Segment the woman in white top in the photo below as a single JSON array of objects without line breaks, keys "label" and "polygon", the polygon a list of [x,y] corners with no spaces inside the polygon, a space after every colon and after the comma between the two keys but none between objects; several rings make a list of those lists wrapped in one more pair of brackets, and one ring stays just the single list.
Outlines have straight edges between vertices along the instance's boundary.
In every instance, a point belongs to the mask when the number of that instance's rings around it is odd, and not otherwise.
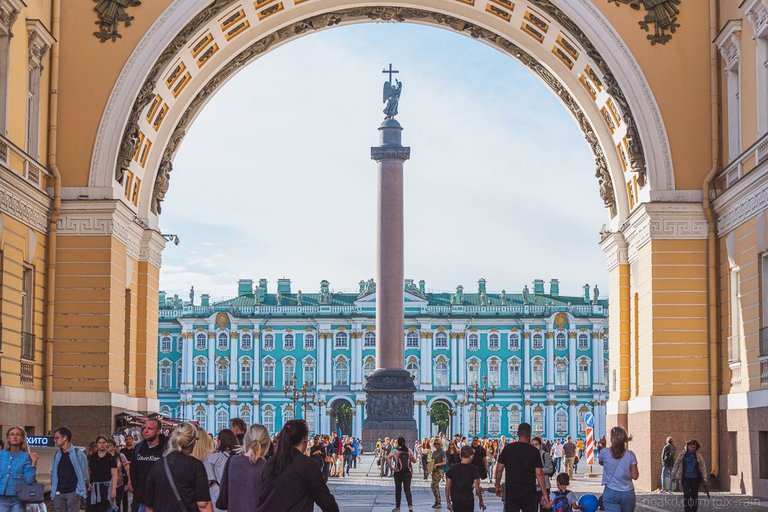
[{"label": "woman in white top", "polygon": [[215,507],[215,504],[219,496],[224,469],[230,456],[236,453],[239,447],[239,443],[237,438],[233,431],[229,429],[223,429],[218,434],[216,451],[211,454],[203,461],[206,471],[210,488],[211,500],[214,505],[215,512],[226,512],[223,510]]}]

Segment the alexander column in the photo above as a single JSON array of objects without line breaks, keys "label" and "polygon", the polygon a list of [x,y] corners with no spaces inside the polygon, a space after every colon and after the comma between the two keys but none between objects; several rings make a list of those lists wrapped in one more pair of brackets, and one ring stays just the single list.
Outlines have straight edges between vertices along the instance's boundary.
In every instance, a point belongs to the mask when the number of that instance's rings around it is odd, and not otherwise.
[{"label": "alexander column", "polygon": [[411,447],[418,435],[414,412],[414,398],[415,386],[410,373],[404,369],[404,248],[403,171],[404,161],[410,157],[410,148],[401,145],[402,127],[395,118],[403,83],[391,77],[397,72],[390,66],[382,72],[390,75],[384,86],[385,118],[379,128],[381,145],[371,148],[371,158],[378,163],[376,295],[376,368],[368,377],[365,387],[367,396],[363,438],[368,444],[386,436],[403,436]]}]

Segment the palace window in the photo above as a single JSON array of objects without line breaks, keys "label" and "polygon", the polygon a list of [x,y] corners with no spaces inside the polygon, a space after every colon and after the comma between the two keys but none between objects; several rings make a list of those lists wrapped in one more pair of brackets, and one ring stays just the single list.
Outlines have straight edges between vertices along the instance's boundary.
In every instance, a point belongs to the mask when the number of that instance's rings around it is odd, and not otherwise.
[{"label": "palace window", "polygon": [[264,335],[263,342],[263,346],[264,350],[270,351],[274,349],[274,336],[272,333],[268,333]]},{"label": "palace window", "polygon": [[159,386],[160,390],[169,390],[171,387],[171,367],[170,362],[165,361],[160,365],[159,380]]},{"label": "palace window", "polygon": [[434,386],[438,389],[443,388],[447,388],[449,385],[449,368],[445,358],[439,357],[436,362],[434,366]]},{"label": "palace window", "polygon": [[491,358],[488,362],[488,385],[493,386],[498,388],[500,385],[500,361],[496,358]]},{"label": "palace window", "polygon": [[580,358],[578,364],[578,371],[577,380],[578,386],[583,387],[588,387],[590,383],[590,378],[589,374],[590,366],[589,360],[586,358]]},{"label": "palace window", "polygon": [[363,366],[363,376],[366,380],[370,374],[374,371],[375,367],[375,362],[374,358],[369,356],[365,360]]},{"label": "palace window", "polygon": [[741,87],[740,80],[741,26],[732,21],[727,24],[715,41],[721,54],[726,76],[726,84],[723,101],[727,106],[727,130],[728,144],[725,162],[730,162],[736,159],[741,152],[741,103],[740,99]]},{"label": "palace window", "polygon": [[252,335],[249,333],[243,333],[240,337],[240,342],[241,350],[245,350],[248,351],[252,349]]},{"label": "palace window", "polygon": [[229,365],[226,360],[222,360],[217,364],[216,379],[216,387],[219,389],[226,389],[228,386],[229,369]]},{"label": "palace window", "polygon": [[229,418],[226,409],[218,409],[216,416],[216,432],[219,432],[229,427]]},{"label": "palace window", "polygon": [[498,407],[495,405],[491,406],[488,412],[488,433],[495,436],[499,434],[501,429],[501,415]]},{"label": "palace window", "polygon": [[500,347],[499,334],[497,333],[490,333],[488,336],[488,346],[490,350],[498,350]]},{"label": "palace window", "polygon": [[563,436],[567,434],[568,428],[568,412],[564,409],[559,409],[555,416],[555,431],[558,436]]},{"label": "palace window", "polygon": [[274,388],[274,362],[271,360],[266,360],[263,364],[263,384],[264,388]]},{"label": "palace window", "polygon": [[583,333],[578,335],[578,349],[584,351],[588,350],[589,348],[589,335]]},{"label": "palace window", "polygon": [[22,297],[21,320],[22,333],[21,348],[21,358],[31,361],[35,359],[34,313],[34,269],[30,267],[23,268],[22,285]]},{"label": "palace window", "polygon": [[406,365],[405,369],[408,370],[412,377],[415,384],[418,388],[419,380],[419,365],[418,360],[414,357],[410,357]]},{"label": "palace window", "polygon": [[537,387],[544,387],[544,360],[541,358],[534,358],[531,363],[531,368],[532,386]]},{"label": "palace window", "polygon": [[514,359],[509,362],[509,388],[520,388],[521,384],[521,377],[520,368],[521,370],[520,360]]},{"label": "palace window", "polygon": [[555,367],[555,386],[559,388],[567,388],[568,384],[568,365],[567,361],[561,359],[556,362]]},{"label": "palace window", "polygon": [[520,336],[518,333],[514,332],[509,335],[509,349],[515,351],[519,350],[520,348]]},{"label": "palace window", "polygon": [[477,351],[479,348],[479,336],[475,333],[473,333],[468,336],[468,350]]},{"label": "palace window", "polygon": [[516,435],[518,427],[521,421],[520,411],[515,405],[508,412],[508,416],[509,430],[512,435]]},{"label": "palace window", "polygon": [[448,337],[446,333],[444,332],[438,332],[435,336],[435,348],[448,348]]},{"label": "palace window", "polygon": [[308,388],[314,388],[315,384],[315,363],[313,359],[308,359],[304,361],[303,370],[303,383],[305,383]]},{"label": "palace window", "polygon": [[578,411],[578,427],[579,435],[584,435],[586,432],[586,428],[585,415],[589,412],[589,408],[584,404]]},{"label": "palace window", "polygon": [[179,388],[182,386],[183,380],[183,362],[180,358],[175,364],[176,372],[176,387]]},{"label": "palace window", "polygon": [[407,333],[406,338],[406,347],[411,348],[418,348],[419,346],[419,338],[418,333],[412,331]]},{"label": "palace window", "polygon": [[292,385],[292,380],[295,374],[295,364],[293,359],[288,358],[283,361],[283,386],[286,387]]},{"label": "palace window", "polygon": [[220,350],[227,350],[229,345],[229,337],[227,333],[222,332],[218,334],[217,339],[217,349]]},{"label": "palace window", "polygon": [[176,351],[180,353],[183,351],[183,335],[176,337]]},{"label": "palace window", "polygon": [[207,427],[206,422],[206,415],[205,410],[201,407],[200,407],[196,409],[194,416],[195,416],[195,421],[199,424],[197,425],[204,429]]},{"label": "palace window", "polygon": [[284,408],[282,412],[282,416],[283,426],[289,421],[295,419],[295,415],[293,410],[291,406],[288,406]]},{"label": "palace window", "polygon": [[163,336],[161,337],[160,346],[160,351],[163,353],[169,353],[172,349],[172,341],[170,336]]},{"label": "palace window", "polygon": [[245,357],[240,363],[240,387],[252,387],[252,371],[251,360]]},{"label": "palace window", "polygon": [[542,350],[543,348],[543,335],[538,333],[532,336],[532,341],[531,345],[533,350]]},{"label": "palace window", "polygon": [[290,334],[285,334],[283,337],[283,344],[284,350],[289,351],[294,349],[295,343],[294,335],[289,333]]},{"label": "palace window", "polygon": [[567,337],[565,333],[561,332],[559,332],[556,336],[555,342],[555,346],[556,350],[566,350],[567,348]]},{"label": "palace window", "polygon": [[535,406],[532,412],[532,430],[534,436],[539,436],[543,435],[544,431],[544,409],[540,406]]},{"label": "palace window", "polygon": [[262,423],[266,430],[271,434],[275,432],[275,424],[274,411],[270,409],[265,409],[262,414]]},{"label": "palace window", "polygon": [[474,360],[467,362],[467,384],[470,386],[477,384],[479,385],[479,363]]},{"label": "palace window", "polygon": [[304,349],[307,350],[314,350],[315,346],[315,335],[312,333],[308,332],[304,334]]},{"label": "palace window", "polygon": [[206,350],[207,340],[207,335],[201,332],[196,334],[195,339],[195,349],[198,350]]},{"label": "palace window", "polygon": [[348,364],[345,359],[341,359],[335,364],[334,371],[334,386],[339,387],[344,387],[349,386],[349,368]]},{"label": "palace window", "polygon": [[376,344],[376,337],[375,332],[371,331],[367,331],[364,335],[364,347],[371,348],[375,348]]},{"label": "palace window", "polygon": [[207,384],[207,362],[203,357],[197,360],[195,367],[195,377],[194,386],[198,388],[204,388]]},{"label": "palace window", "polygon": [[728,341],[728,346],[729,362],[733,363],[740,361],[741,349],[741,329],[742,319],[740,303],[740,268],[736,267],[730,269],[729,289],[730,291],[729,299],[730,313],[729,317],[730,325],[730,335]]},{"label": "palace window", "polygon": [[348,346],[348,335],[344,332],[338,332],[335,336],[335,348],[347,348]]},{"label": "palace window", "polygon": [[253,423],[252,420],[252,416],[251,409],[247,406],[243,406],[240,411],[239,416],[244,422],[247,426],[249,426]]}]

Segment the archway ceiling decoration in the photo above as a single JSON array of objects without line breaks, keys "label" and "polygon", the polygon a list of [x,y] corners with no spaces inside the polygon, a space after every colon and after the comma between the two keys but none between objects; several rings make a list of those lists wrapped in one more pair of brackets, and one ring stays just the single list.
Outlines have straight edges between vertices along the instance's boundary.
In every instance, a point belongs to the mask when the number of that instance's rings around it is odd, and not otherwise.
[{"label": "archway ceiling decoration", "polygon": [[[624,182],[614,186],[605,152],[594,127],[578,102],[556,75],[537,58],[513,42],[496,32],[451,15],[409,7],[367,7],[349,8],[307,17],[270,33],[247,46],[218,70],[186,105],[175,101],[197,74],[205,73],[204,67],[218,51],[252,26],[284,10],[288,1],[299,4],[308,0],[259,0],[241,3],[236,0],[215,0],[197,14],[172,40],[157,58],[134,101],[122,138],[114,178],[123,185],[127,172],[151,183],[150,210],[158,215],[169,184],[173,158],[190,124],[210,97],[241,68],[268,50],[290,39],[315,31],[347,23],[371,21],[424,23],[450,29],[489,44],[516,58],[532,70],[553,90],[575,118],[593,152],[601,198],[613,217],[617,214],[616,190],[623,190]],[[611,151],[615,151],[625,174],[634,175],[640,187],[646,183],[646,164],[642,145],[630,106],[606,62],[582,30],[559,8],[549,0],[454,0],[472,6],[483,3],[487,14],[511,24],[513,18],[533,44],[554,43],[551,52],[563,67],[559,72],[568,73],[581,84],[591,98],[613,140]],[[183,109],[163,148],[153,146],[151,137],[158,134],[172,109]],[[150,151],[163,153],[148,160],[156,162],[144,171]],[[139,195],[126,185],[126,197]]]}]

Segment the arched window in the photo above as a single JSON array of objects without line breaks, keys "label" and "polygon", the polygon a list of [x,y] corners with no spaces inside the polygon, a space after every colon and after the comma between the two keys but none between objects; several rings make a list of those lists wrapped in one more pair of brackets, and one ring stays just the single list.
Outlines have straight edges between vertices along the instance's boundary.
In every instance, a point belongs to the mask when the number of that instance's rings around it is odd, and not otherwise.
[{"label": "arched window", "polygon": [[588,350],[589,348],[589,336],[585,333],[583,333],[578,335],[578,349],[584,351]]},{"label": "arched window", "polygon": [[216,416],[216,429],[214,433],[215,434],[229,427],[229,418],[226,409],[218,409]]},{"label": "arched window", "polygon": [[184,337],[185,336],[181,335],[176,338],[176,351],[180,353],[183,351],[183,343]]},{"label": "arched window", "polygon": [[585,417],[588,412],[590,412],[588,406],[584,405],[579,408],[578,414],[578,430],[580,435],[584,435],[586,432],[586,426]]},{"label": "arched window", "polygon": [[405,369],[408,370],[412,377],[415,384],[418,386],[419,382],[419,364],[417,358],[413,357],[410,357],[406,365]]},{"label": "arched window", "polygon": [[500,347],[499,334],[494,332],[495,333],[490,333],[488,336],[488,348],[491,350],[498,350]]},{"label": "arched window", "polygon": [[375,361],[373,357],[367,357],[364,362],[363,367],[363,376],[366,380],[370,374],[374,371],[375,367]]},{"label": "arched window", "polygon": [[411,331],[407,333],[406,338],[406,347],[411,348],[418,348],[419,346],[419,337],[417,332]]},{"label": "arched window", "polygon": [[376,337],[375,332],[371,331],[367,331],[364,335],[364,347],[368,347],[371,348],[375,347],[376,343]]},{"label": "arched window", "polygon": [[294,359],[288,358],[283,361],[283,386],[286,387],[292,385],[292,380],[295,374],[295,364]]},{"label": "arched window", "polygon": [[206,333],[201,332],[196,334],[195,339],[195,349],[198,350],[206,350],[207,341],[207,337]]},{"label": "arched window", "polygon": [[169,353],[172,349],[172,341],[170,336],[162,336],[160,342],[160,351],[163,353]]},{"label": "arched window", "polygon": [[345,359],[341,359],[335,364],[334,371],[334,386],[339,387],[344,387],[349,386],[349,368],[348,364]]},{"label": "arched window", "polygon": [[531,345],[533,350],[542,350],[543,348],[543,335],[539,333],[537,333],[532,336],[532,341]]},{"label": "arched window", "polygon": [[488,385],[493,386],[498,388],[500,385],[500,363],[499,359],[495,358],[491,358],[488,362]]},{"label": "arched window", "polygon": [[479,362],[475,360],[472,360],[467,362],[467,384],[470,386],[476,383],[479,385]]},{"label": "arched window", "polygon": [[580,358],[578,364],[578,369],[577,382],[580,387],[588,387],[590,384],[590,361],[586,358]]},{"label": "arched window", "polygon": [[566,350],[567,348],[567,337],[565,333],[561,332],[559,332],[556,336],[555,348],[558,350]]},{"label": "arched window", "polygon": [[499,435],[501,428],[501,415],[498,406],[494,405],[495,406],[491,406],[488,412],[488,433],[491,435]]},{"label": "arched window", "polygon": [[479,336],[475,333],[471,333],[468,337],[468,350],[470,350],[475,351],[479,349]]},{"label": "arched window", "polygon": [[520,410],[514,405],[508,412],[509,431],[511,435],[516,436],[518,427],[521,421]]},{"label": "arched window", "polygon": [[229,373],[229,365],[226,360],[222,360],[217,363],[216,372],[216,387],[221,389],[222,388],[226,389],[228,387]]},{"label": "arched window", "polygon": [[449,369],[447,361],[443,357],[439,357],[436,361],[434,367],[434,384],[436,388],[448,388],[449,384]]},{"label": "arched window", "polygon": [[294,335],[289,333],[283,336],[283,342],[284,350],[293,350],[295,346],[295,342]]},{"label": "arched window", "polygon": [[509,349],[515,351],[520,350],[520,334],[516,332],[514,332],[509,335]]},{"label": "arched window", "polygon": [[519,359],[512,359],[509,363],[509,387],[514,389],[515,388],[521,388],[521,367]]},{"label": "arched window", "polygon": [[242,333],[240,337],[240,345],[242,350],[251,350],[252,348],[252,335],[249,333]]},{"label": "arched window", "polygon": [[220,350],[227,350],[228,348],[229,341],[229,337],[227,333],[223,332],[222,332],[218,334],[217,339],[217,349]]},{"label": "arched window", "polygon": [[448,348],[448,335],[444,332],[440,331],[442,332],[438,332],[435,336],[435,348]]},{"label": "arched window", "polygon": [[348,346],[348,337],[347,333],[342,331],[343,332],[337,332],[335,336],[335,348],[347,348]]},{"label": "arched window", "polygon": [[175,364],[176,368],[176,387],[179,388],[182,386],[183,382],[183,360],[179,359]]},{"label": "arched window", "polygon": [[314,409],[311,405],[307,405],[305,412],[305,418],[310,435],[314,434],[315,432]]},{"label": "arched window", "polygon": [[544,386],[544,360],[541,358],[534,358],[531,363],[531,382],[532,386],[536,387],[540,387]]},{"label": "arched window", "polygon": [[207,361],[203,358],[199,358],[195,364],[195,375],[194,386],[199,388],[207,386]]},{"label": "arched window", "polygon": [[171,417],[171,410],[169,406],[164,406],[160,407],[160,414],[164,416],[165,417]]},{"label": "arched window", "polygon": [[271,434],[275,432],[275,424],[274,411],[270,409],[265,409],[262,414],[262,423],[266,430]]},{"label": "arched window", "polygon": [[252,387],[252,369],[251,360],[247,358],[240,361],[240,387]]},{"label": "arched window", "polygon": [[567,435],[568,425],[568,412],[564,409],[559,409],[555,416],[555,430],[557,435],[562,436]]},{"label": "arched window", "polygon": [[159,377],[159,386],[160,390],[168,390],[172,387],[171,378],[171,363],[167,361],[163,361],[160,366]]},{"label": "arched window", "polygon": [[289,421],[295,419],[295,415],[293,410],[291,406],[289,406],[284,408],[282,412],[282,416],[283,426]]},{"label": "arched window", "polygon": [[315,335],[312,333],[308,332],[304,334],[304,349],[307,350],[314,350],[315,346]]},{"label": "arched window", "polygon": [[263,346],[264,350],[266,350],[270,351],[274,349],[274,336],[272,333],[268,333],[264,335],[263,342]]},{"label": "arched window", "polygon": [[195,420],[201,428],[207,429],[206,420],[206,414],[205,410],[201,407],[197,408],[194,414]]},{"label": "arched window", "polygon": [[306,384],[307,388],[314,388],[315,384],[315,363],[313,359],[306,359],[303,364],[303,383]]},{"label": "arched window", "polygon": [[563,359],[558,359],[555,365],[555,387],[568,387],[568,363]]},{"label": "arched window", "polygon": [[535,406],[532,412],[532,428],[534,436],[538,436],[543,435],[544,429],[544,409],[540,406]]},{"label": "arched window", "polygon": [[263,386],[266,388],[274,388],[274,362],[270,359],[266,359],[263,364]]},{"label": "arched window", "polygon": [[251,409],[247,406],[243,406],[240,411],[240,415],[239,413],[240,418],[244,421],[247,426],[249,426],[253,423],[252,418],[252,414]]}]

